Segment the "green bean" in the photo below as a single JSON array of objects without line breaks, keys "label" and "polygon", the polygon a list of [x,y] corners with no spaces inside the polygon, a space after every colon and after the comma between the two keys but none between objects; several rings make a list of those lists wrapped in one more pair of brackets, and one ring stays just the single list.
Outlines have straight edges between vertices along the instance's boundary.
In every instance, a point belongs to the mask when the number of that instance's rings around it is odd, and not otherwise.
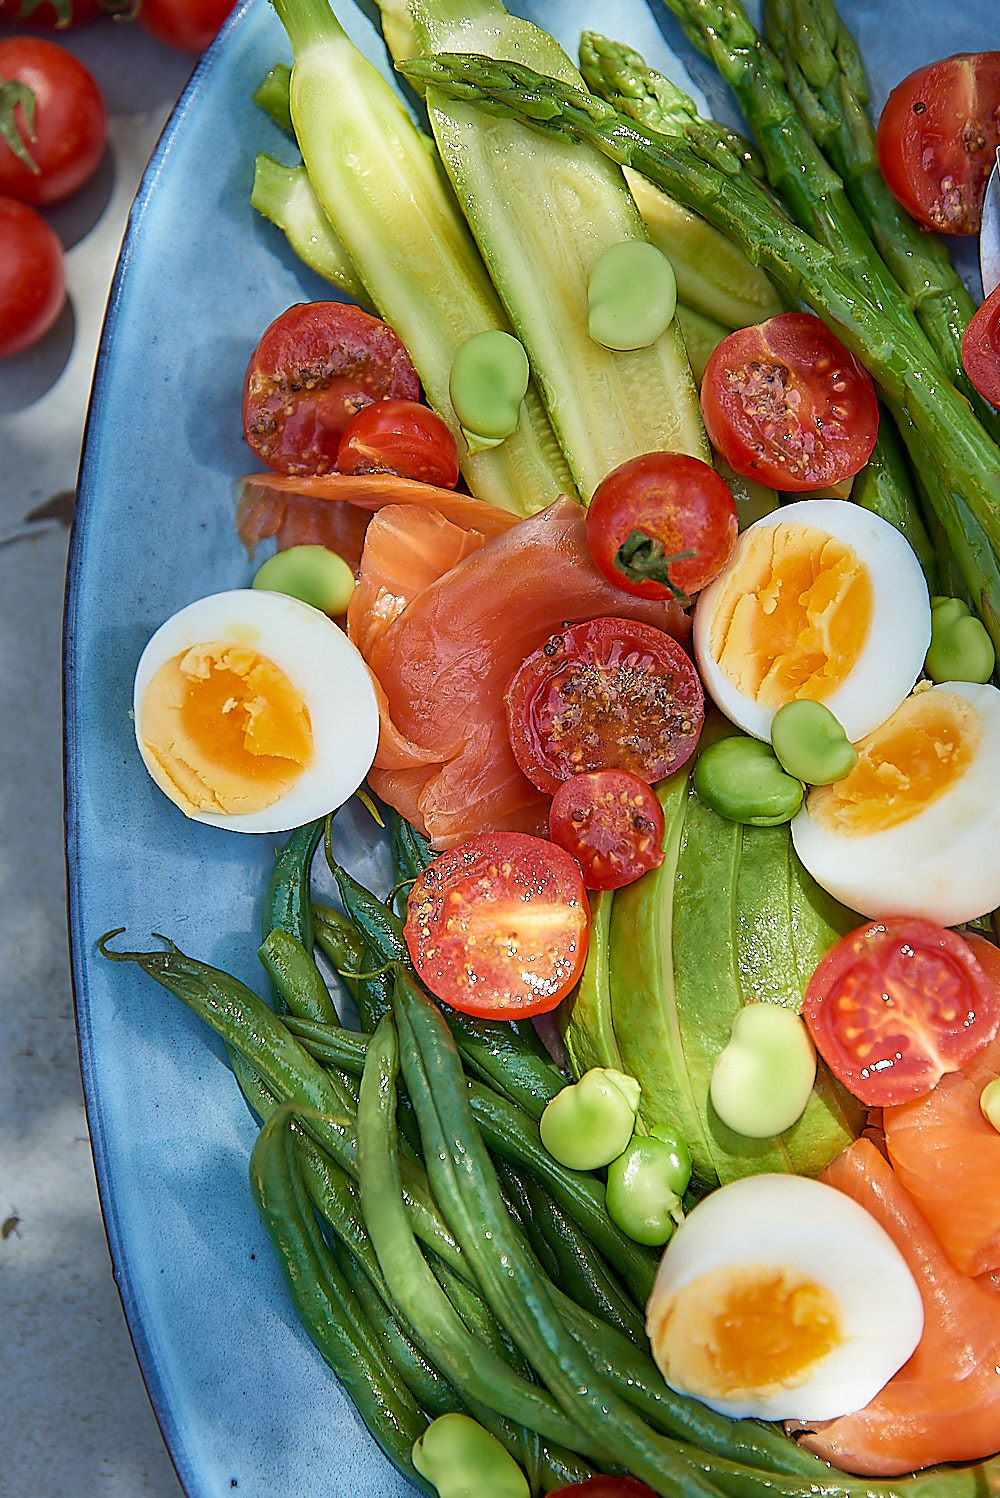
[{"label": "green bean", "polygon": [[298,939],[279,926],[274,926],[258,949],[258,956],[282,1000],[286,1012],[330,1024],[338,1023],[337,1012],[324,978],[312,955]]},{"label": "green bean", "polygon": [[431,1272],[415,1240],[401,1206],[394,1120],[398,1066],[396,1031],[388,1015],[380,1023],[368,1048],[358,1111],[361,1195],[366,1225],[391,1296],[412,1329],[418,1345],[456,1386],[505,1416],[583,1452],[586,1439],[543,1390],[519,1377],[494,1351],[473,1338]]},{"label": "green bean", "polygon": [[329,906],[313,902],[312,911],[315,942],[328,958],[357,1007],[362,1028],[367,1031],[373,1030],[382,1014],[391,1006],[391,982],[358,929],[343,913]]},{"label": "green bean", "polygon": [[470,1110],[458,1052],[443,1019],[400,968],[394,985],[394,1012],[399,1030],[404,1075],[420,1121],[429,1176],[443,1213],[459,1243],[474,1264],[486,1300],[567,1414],[588,1429],[587,1444],[576,1449],[601,1461],[619,1461],[664,1498],[708,1498],[720,1491],[711,1481],[685,1463],[669,1441],[646,1424],[620,1396],[610,1380],[600,1375],[563,1323],[549,1290],[511,1226],[497,1188],[495,1174]]},{"label": "green bean", "polygon": [[[316,821],[294,830],[276,852],[268,877],[261,911],[261,936],[264,941],[273,929],[279,928],[296,938],[310,955],[312,950],[312,935],[309,896],[309,881],[312,862],[324,825],[322,821]],[[284,1012],[284,1000],[279,990],[273,986],[272,994],[277,1012]]]},{"label": "green bean", "polygon": [[410,1454],[427,1421],[413,1397],[398,1390],[391,1370],[369,1338],[358,1331],[359,1310],[334,1261],[319,1236],[313,1215],[304,1205],[304,1191],[296,1189],[294,1166],[289,1154],[288,1130],[290,1111],[280,1108],[262,1128],[250,1157],[250,1182],[254,1200],[276,1251],[296,1310],[308,1333],[355,1404],[371,1432],[389,1459],[426,1492],[434,1491],[414,1469]]}]

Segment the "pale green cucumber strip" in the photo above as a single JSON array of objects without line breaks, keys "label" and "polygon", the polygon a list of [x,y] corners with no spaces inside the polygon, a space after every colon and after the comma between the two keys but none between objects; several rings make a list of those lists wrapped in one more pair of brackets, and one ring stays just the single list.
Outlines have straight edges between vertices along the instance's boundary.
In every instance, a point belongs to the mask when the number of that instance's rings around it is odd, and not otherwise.
[{"label": "pale green cucumber strip", "polygon": [[[587,287],[592,266],[610,244],[648,237],[620,169],[586,146],[547,139],[516,121],[491,118],[476,107],[427,90],[425,100],[439,152],[517,334],[528,353],[535,380],[582,497],[587,499],[610,470],[642,451],[679,450],[709,461],[693,375],[676,318],[650,348],[621,352],[605,348],[589,337]],[[497,0],[408,0],[413,32],[426,56],[442,50],[480,51],[517,60],[582,87],[577,68],[553,39],[531,23],[510,15]],[[385,18],[399,10],[397,1],[380,7]]]},{"label": "pale green cucumber strip", "polygon": [[737,889],[744,828],[718,816],[691,792],[676,873],[673,928],[674,985],[681,1042],[693,1095],[702,1115],[712,1169],[720,1182],[767,1171],[788,1171],[792,1167],[781,1139],[754,1139],[736,1133],[721,1122],[710,1101],[709,1086],[714,1063],[730,1039],[732,1024],[743,1003],[737,960]]},{"label": "pale green cucumber strip", "polygon": [[748,327],[788,309],[767,274],[752,264],[740,248],[706,220],[682,206],[639,173],[626,166],[623,173],[652,243],[668,257],[675,272],[679,298],[692,308],[730,329]]},{"label": "pale green cucumber strip", "polygon": [[367,292],[346,250],[322,210],[304,165],[286,166],[264,152],[256,155],[254,178],[250,200],[253,207],[283,232],[295,253],[316,273],[363,306],[367,305]]},{"label": "pale green cucumber strip", "polygon": [[427,401],[448,422],[458,443],[463,474],[475,496],[521,514],[531,514],[574,487],[535,392],[526,397],[517,431],[501,445],[473,456],[468,452],[447,393],[451,363],[458,348],[475,332],[511,327],[438,164],[394,90],[351,42],[324,0],[274,0],[296,55],[290,85],[291,116],[304,162],[323,210],[362,278],[370,305],[399,333],[418,371]]},{"label": "pale green cucumber strip", "polygon": [[676,868],[688,799],[688,772],[683,769],[656,787],[665,815],[664,863],[614,894],[611,911],[608,978],[614,1030],[623,1070],[636,1078],[642,1089],[638,1114],[646,1130],[661,1122],[674,1128],[701,1162],[710,1161],[704,1122],[693,1095],[684,1061],[675,1004],[672,925]]},{"label": "pale green cucumber strip", "polygon": [[592,1066],[624,1070],[613,1028],[609,979],[609,945],[613,893],[606,891],[590,894],[591,922],[586,963],[575,992],[564,1000],[559,1013],[559,1029],[571,1071],[578,1080]]},{"label": "pale green cucumber strip", "polygon": [[675,313],[682,335],[696,384],[700,387],[708,361],[715,349],[731,330],[678,299]]}]

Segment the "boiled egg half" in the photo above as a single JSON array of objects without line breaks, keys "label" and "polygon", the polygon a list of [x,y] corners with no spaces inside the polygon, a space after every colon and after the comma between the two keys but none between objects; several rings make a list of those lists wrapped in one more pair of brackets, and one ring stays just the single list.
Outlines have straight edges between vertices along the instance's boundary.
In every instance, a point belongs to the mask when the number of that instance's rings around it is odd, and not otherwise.
[{"label": "boiled egg half", "polygon": [[167,620],[153,635],[140,658],[134,685],[134,723],[140,754],[155,783],[192,820],[245,832],[279,832],[299,826],[339,807],[359,787],[371,765],[378,740],[378,708],[373,684],[364,660],[340,628],[319,610],[285,594],[241,588],[197,599]]},{"label": "boiled egg half", "polygon": [[1000,691],[988,684],[952,682],[914,691],[883,724],[857,742],[858,760],[844,780],[812,789],[790,826],[796,854],[817,882],[843,903],[867,917],[918,916],[947,927],[974,919],[1000,906],[1000,806],[996,791],[1000,752]]},{"label": "boiled egg half", "polygon": [[694,616],[693,645],[705,688],[721,711],[749,734],[767,741],[775,712],[791,700],[809,698],[826,704],[853,743],[881,723],[909,693],[920,673],[930,639],[931,613],[927,586],[913,549],[896,527],[848,500],[825,499],[797,501],[765,515],[742,532],[728,566],[699,596]]},{"label": "boiled egg half", "polygon": [[920,1292],[906,1261],[885,1230],[863,1207],[830,1185],[795,1175],[761,1174],[725,1184],[692,1208],[664,1252],[647,1308],[647,1329],[655,1359],[668,1385],[729,1416],[811,1420],[834,1418],[864,1407],[912,1354],[922,1334],[924,1315]]}]

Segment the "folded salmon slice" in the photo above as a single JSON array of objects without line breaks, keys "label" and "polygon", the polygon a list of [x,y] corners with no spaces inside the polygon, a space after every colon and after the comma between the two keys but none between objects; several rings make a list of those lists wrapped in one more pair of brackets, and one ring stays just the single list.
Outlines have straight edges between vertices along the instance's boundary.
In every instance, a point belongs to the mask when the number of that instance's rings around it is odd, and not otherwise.
[{"label": "folded salmon slice", "polygon": [[840,1154],[820,1177],[860,1202],[889,1233],[905,1257],[921,1291],[925,1312],[924,1332],[914,1354],[864,1409],[834,1420],[805,1425],[789,1422],[787,1428],[809,1449],[842,1470],[863,1475],[892,1476],[940,1463],[982,1460],[1000,1449],[1000,1298],[955,1269],[915,1202],[897,1179],[890,1165],[870,1139],[861,1138]]},{"label": "folded salmon slice", "polygon": [[[609,584],[593,565],[586,545],[584,512],[576,501],[564,498],[488,540],[474,534],[462,559],[443,565],[458,544],[453,518],[442,516],[435,544],[425,519],[416,519],[417,511],[381,511],[368,529],[357,592],[348,614],[348,632],[363,653],[384,694],[381,742],[369,780],[376,793],[424,832],[439,851],[483,830],[546,831],[549,800],[521,774],[510,747],[503,696],[512,673],[528,654],[565,624],[610,615],[641,619],[685,640],[689,629],[687,617],[675,603],[635,598]],[[416,587],[406,558],[413,536],[423,586]],[[438,576],[428,583],[437,556],[442,565]]]}]

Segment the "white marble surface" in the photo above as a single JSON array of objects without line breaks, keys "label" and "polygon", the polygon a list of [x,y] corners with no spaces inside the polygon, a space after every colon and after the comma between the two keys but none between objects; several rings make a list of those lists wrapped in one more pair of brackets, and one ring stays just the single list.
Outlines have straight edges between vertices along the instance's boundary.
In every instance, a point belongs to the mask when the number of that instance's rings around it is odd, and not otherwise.
[{"label": "white marble surface", "polygon": [[[68,527],[58,519],[25,519],[52,501],[68,521],[68,496],[74,490],[90,385],[108,290],[133,195],[158,136],[197,59],[153,42],[139,26],[102,19],[56,38],[79,55],[99,80],[109,106],[109,148],[96,175],[74,198],[46,213],[68,249],[69,305],[54,329],[34,350],[0,363],[0,792],[0,1492],[52,1498],[180,1498],[181,1490],[145,1393],[115,1288],[95,1186],[78,1065],[67,949],[62,814],[61,705],[61,624]],[[0,21],[0,37],[14,29]]]}]

